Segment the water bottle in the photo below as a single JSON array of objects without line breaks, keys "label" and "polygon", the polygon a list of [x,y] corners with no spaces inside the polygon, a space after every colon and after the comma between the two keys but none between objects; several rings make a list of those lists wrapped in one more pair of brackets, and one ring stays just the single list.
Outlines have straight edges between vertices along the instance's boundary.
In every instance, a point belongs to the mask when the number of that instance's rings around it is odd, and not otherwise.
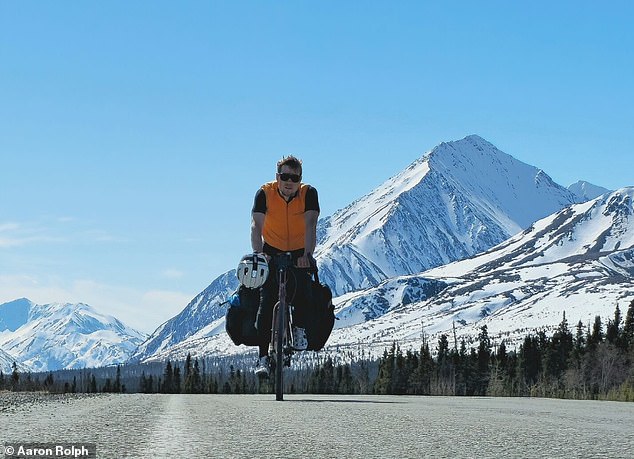
[{"label": "water bottle", "polygon": [[240,302],[240,298],[238,292],[234,292],[229,299],[229,303],[231,307],[240,307],[241,303]]}]

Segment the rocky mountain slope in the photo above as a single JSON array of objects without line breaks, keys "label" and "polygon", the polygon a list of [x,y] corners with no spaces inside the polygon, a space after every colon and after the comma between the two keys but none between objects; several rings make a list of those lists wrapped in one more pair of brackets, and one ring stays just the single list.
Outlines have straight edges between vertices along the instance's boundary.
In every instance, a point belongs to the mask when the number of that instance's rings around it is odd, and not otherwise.
[{"label": "rocky mountain slope", "polygon": [[[634,188],[625,188],[585,203],[574,205],[538,221],[522,232],[486,252],[472,258],[456,262],[415,275],[391,279],[374,288],[342,296],[338,300],[338,315],[342,320],[330,341],[331,345],[352,345],[356,343],[369,343],[381,347],[394,340],[417,347],[421,343],[423,334],[434,343],[439,334],[444,333],[452,338],[455,324],[457,338],[474,339],[482,325],[487,325],[491,337],[512,343],[530,331],[553,328],[562,321],[564,312],[571,327],[581,321],[585,327],[593,322],[596,315],[611,319],[618,303],[624,312],[634,296]],[[422,284],[437,285],[438,294],[412,302],[410,292]],[[375,314],[376,305],[381,305],[382,314]]]}]

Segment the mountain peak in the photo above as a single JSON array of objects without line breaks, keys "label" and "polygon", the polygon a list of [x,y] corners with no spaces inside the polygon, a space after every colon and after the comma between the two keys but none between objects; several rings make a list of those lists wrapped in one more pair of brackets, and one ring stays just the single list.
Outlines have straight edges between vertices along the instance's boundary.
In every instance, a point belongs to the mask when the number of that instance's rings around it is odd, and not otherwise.
[{"label": "mountain peak", "polygon": [[21,298],[0,305],[0,332],[7,330],[12,331],[16,330],[28,322],[31,310],[34,305],[31,301],[26,298]]},{"label": "mountain peak", "polygon": [[476,134],[471,134],[461,139],[457,140],[443,142],[436,146],[430,153],[437,151],[444,152],[449,148],[449,150],[460,151],[465,149],[465,147],[472,147],[467,149],[467,151],[476,151],[493,150],[500,152],[494,145],[482,137]]},{"label": "mountain peak", "polygon": [[467,136],[462,139],[455,141],[452,142],[456,143],[465,142],[474,145],[479,145],[488,147],[492,147],[497,149],[494,145],[482,137],[476,134],[472,134]]},{"label": "mountain peak", "polygon": [[[570,191],[557,184],[542,170],[522,162],[503,152],[478,135],[472,134],[460,140],[442,143],[367,195],[322,221],[318,228],[318,245],[316,253],[324,278],[337,294],[371,286],[388,277],[415,273],[459,259],[471,256],[488,249],[529,226],[532,222],[580,200]],[[337,273],[342,271],[349,274],[343,277]]]},{"label": "mountain peak", "polygon": [[580,180],[568,186],[568,189],[581,199],[585,201],[593,199],[610,191],[603,187],[595,185],[586,181]]}]

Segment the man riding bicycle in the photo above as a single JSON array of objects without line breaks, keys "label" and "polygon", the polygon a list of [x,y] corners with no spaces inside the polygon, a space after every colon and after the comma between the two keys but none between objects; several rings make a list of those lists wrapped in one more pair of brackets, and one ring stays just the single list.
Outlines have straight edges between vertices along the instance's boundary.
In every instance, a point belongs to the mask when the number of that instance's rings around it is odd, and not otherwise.
[{"label": "man riding bicycle", "polygon": [[[293,156],[287,156],[278,161],[277,166],[276,180],[263,185],[256,194],[252,211],[251,234],[251,243],[254,253],[264,253],[269,261],[269,275],[261,290],[260,305],[256,319],[259,341],[259,358],[254,372],[260,376],[268,376],[270,369],[268,352],[271,335],[272,314],[273,308],[278,299],[278,282],[276,273],[275,256],[284,253],[290,252],[295,265],[299,268],[310,268],[314,261],[312,256],[316,245],[316,227],[319,214],[319,206],[317,190],[308,184],[301,183],[302,173],[302,161]],[[311,279],[309,272],[305,269],[294,270],[289,282],[290,302],[297,307],[296,322],[300,327],[293,327],[293,341],[297,350],[306,349],[308,343],[303,325],[310,322],[310,306],[312,302]]]}]

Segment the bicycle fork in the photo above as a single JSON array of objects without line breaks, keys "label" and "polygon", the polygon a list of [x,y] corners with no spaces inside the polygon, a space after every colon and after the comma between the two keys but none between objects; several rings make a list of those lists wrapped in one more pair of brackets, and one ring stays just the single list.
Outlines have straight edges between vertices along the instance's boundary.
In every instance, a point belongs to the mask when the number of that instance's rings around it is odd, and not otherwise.
[{"label": "bicycle fork", "polygon": [[[293,352],[294,343],[292,329],[293,325],[292,312],[292,308],[290,305],[286,305],[283,317],[282,327],[280,327],[277,322],[279,308],[281,307],[281,303],[277,302],[274,307],[273,312],[273,318],[272,337],[269,347],[269,354],[274,362],[277,351],[277,346],[274,344],[280,342],[282,343],[281,351],[283,355],[284,362],[284,366],[290,367],[290,359]],[[278,341],[278,334],[282,333],[281,341]]]}]

